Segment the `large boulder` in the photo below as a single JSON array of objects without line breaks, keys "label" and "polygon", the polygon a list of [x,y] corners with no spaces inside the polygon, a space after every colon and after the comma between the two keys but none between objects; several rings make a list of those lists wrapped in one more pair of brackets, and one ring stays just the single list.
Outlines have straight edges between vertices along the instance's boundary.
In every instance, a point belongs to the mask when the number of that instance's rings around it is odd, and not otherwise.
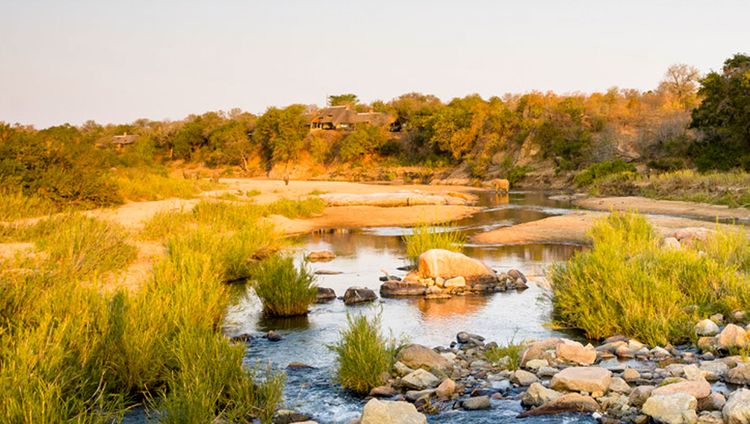
[{"label": "large boulder", "polygon": [[709,319],[705,319],[700,321],[696,324],[694,329],[696,334],[699,336],[714,336],[719,333],[720,329],[716,323]]},{"label": "large boulder", "polygon": [[335,291],[332,288],[318,287],[317,286],[316,303],[326,303],[336,299]]},{"label": "large boulder", "polygon": [[728,324],[721,332],[718,336],[717,340],[720,347],[724,349],[739,348],[744,348],[748,341],[745,329],[734,324]]},{"label": "large boulder", "polygon": [[562,342],[557,345],[556,350],[556,354],[557,358],[563,361],[580,365],[589,365],[593,364],[597,356],[595,348],[590,344],[583,346],[581,343],[566,339],[562,339]]},{"label": "large boulder", "polygon": [[731,369],[726,372],[726,381],[733,384],[742,385],[746,385],[750,384],[750,365],[739,365]]},{"label": "large boulder", "polygon": [[436,387],[440,383],[440,379],[426,370],[420,368],[401,378],[402,384],[408,388],[418,390],[422,390]]},{"label": "large boulder", "polygon": [[562,343],[562,339],[558,338],[548,338],[536,341],[527,344],[526,348],[521,353],[520,363],[522,367],[525,367],[529,361],[539,359],[545,359],[546,352],[550,350],[555,350],[558,344]]},{"label": "large boulder", "polygon": [[398,354],[397,360],[411,369],[423,368],[444,371],[450,368],[451,364],[447,359],[428,347],[417,344],[410,344],[403,348]]},{"label": "large boulder", "polygon": [[523,405],[536,407],[549,402],[561,396],[559,392],[545,387],[541,384],[535,381],[521,397],[521,401]]},{"label": "large boulder", "polygon": [[676,393],[670,395],[649,397],[643,405],[642,412],[651,417],[658,423],[665,424],[692,424],[697,422],[697,416],[696,412],[697,404],[697,400],[692,396],[686,393]]},{"label": "large boulder", "polygon": [[425,293],[425,286],[408,282],[396,281],[387,281],[380,286],[380,295],[383,297],[394,297],[417,296],[423,296]]},{"label": "large boulder", "polygon": [[344,304],[349,305],[373,301],[377,299],[377,295],[371,289],[364,287],[351,287],[346,290],[344,297]]},{"label": "large boulder", "polygon": [[711,394],[711,386],[706,380],[699,380],[695,381],[683,381],[665,385],[657,388],[652,391],[652,396],[665,396],[680,393],[686,393],[698,399],[705,398]]},{"label": "large boulder", "polygon": [[424,414],[418,412],[416,408],[413,404],[403,401],[394,401],[380,400],[373,398],[365,406],[358,424],[426,424],[426,418]]},{"label": "large boulder", "polygon": [[314,251],[307,254],[306,259],[311,262],[327,262],[332,260],[336,258],[336,256],[334,252],[327,250],[322,250],[320,251]]},{"label": "large boulder", "polygon": [[480,261],[469,257],[461,253],[451,251],[442,249],[431,249],[421,254],[419,258],[418,267],[418,271],[421,276],[427,278],[439,278],[448,279],[459,276],[463,277],[468,281],[492,281],[496,282],[497,278],[493,270]]},{"label": "large boulder", "polygon": [[729,424],[750,424],[750,390],[742,388],[732,393],[724,406],[722,410],[722,414],[726,423]]},{"label": "large boulder", "polygon": [[491,408],[491,404],[490,400],[488,396],[477,396],[475,397],[471,397],[465,400],[461,404],[462,408],[468,410],[478,410],[489,409]]},{"label": "large boulder", "polygon": [[518,416],[523,417],[543,415],[548,415],[564,413],[589,413],[599,411],[599,405],[591,396],[584,396],[578,393],[569,393],[558,397],[538,407],[525,412]]},{"label": "large boulder", "polygon": [[594,367],[571,367],[565,369],[554,375],[549,386],[555,390],[582,392],[584,391],[591,393],[598,392],[605,393],[610,385],[612,377],[612,372],[604,368]]}]

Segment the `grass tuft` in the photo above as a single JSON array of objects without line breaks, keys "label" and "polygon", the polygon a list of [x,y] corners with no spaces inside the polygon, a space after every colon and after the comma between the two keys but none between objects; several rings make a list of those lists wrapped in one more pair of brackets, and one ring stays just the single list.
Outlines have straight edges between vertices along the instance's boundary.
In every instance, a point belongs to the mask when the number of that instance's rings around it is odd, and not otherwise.
[{"label": "grass tuft", "polygon": [[520,367],[521,354],[525,346],[521,343],[515,343],[512,339],[505,344],[487,350],[485,353],[485,357],[491,362],[501,364],[504,369],[515,371]]},{"label": "grass tuft", "polygon": [[317,290],[315,283],[315,277],[303,264],[298,268],[294,265],[293,258],[273,255],[260,262],[254,269],[254,290],[262,302],[264,313],[269,316],[282,317],[303,315],[307,314],[309,305],[315,301]]},{"label": "grass tuft", "polygon": [[422,224],[413,228],[411,234],[404,235],[402,238],[406,246],[406,251],[407,259],[413,264],[417,264],[420,255],[426,251],[432,249],[444,249],[459,252],[463,251],[466,237],[462,232],[452,229],[451,224],[444,224],[435,226],[431,226],[427,224]]},{"label": "grass tuft", "polygon": [[380,316],[370,319],[363,315],[354,316],[347,314],[348,327],[340,332],[340,339],[336,344],[329,346],[337,355],[337,366],[336,373],[338,382],[345,388],[359,394],[367,394],[373,388],[383,384],[394,363],[396,355],[400,347],[395,340],[383,338],[380,328]]}]

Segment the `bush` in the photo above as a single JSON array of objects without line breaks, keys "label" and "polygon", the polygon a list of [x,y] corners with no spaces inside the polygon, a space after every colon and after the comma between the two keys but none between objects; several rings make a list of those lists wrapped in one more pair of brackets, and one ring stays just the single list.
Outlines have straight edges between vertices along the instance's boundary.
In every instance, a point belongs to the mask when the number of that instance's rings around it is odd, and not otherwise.
[{"label": "bush", "polygon": [[200,179],[185,179],[169,177],[166,173],[157,173],[149,169],[135,168],[117,170],[113,178],[123,199],[134,201],[148,201],[172,198],[192,198],[204,191],[223,187],[222,184]]},{"label": "bush", "polygon": [[426,251],[432,249],[444,249],[459,252],[463,251],[463,247],[466,239],[464,234],[459,231],[451,229],[451,224],[446,224],[435,226],[431,226],[423,224],[413,228],[412,233],[403,236],[402,239],[406,245],[406,254],[409,261],[413,264],[417,264],[420,255]]},{"label": "bush", "polygon": [[576,254],[567,264],[554,267],[551,273],[554,295],[553,302],[556,318],[563,324],[584,330],[588,337],[599,339],[616,334],[624,334],[652,345],[684,342],[691,339],[693,323],[700,317],[718,313],[729,315],[733,311],[750,309],[750,289],[749,267],[750,243],[744,231],[734,234],[722,230],[709,237],[706,242],[677,249],[665,249],[660,246],[661,238],[642,216],[629,213],[624,214],[615,213],[597,223],[590,233],[593,240],[593,249]]},{"label": "bush", "polygon": [[314,275],[309,272],[303,264],[298,268],[294,266],[293,258],[274,255],[260,262],[255,269],[253,275],[255,281],[253,286],[263,305],[265,315],[283,317],[307,314],[309,305],[315,301],[317,290]]},{"label": "bush", "polygon": [[577,174],[574,178],[574,183],[580,187],[587,187],[594,184],[603,178],[611,175],[625,173],[633,173],[636,171],[635,166],[619,159],[615,160],[603,161],[592,165]]},{"label": "bush", "polygon": [[368,124],[359,125],[359,126],[342,140],[339,155],[342,160],[348,162],[358,159],[365,155],[375,153],[376,150],[387,142],[387,134],[384,129]]},{"label": "bush", "polygon": [[388,340],[381,335],[380,328],[380,316],[370,319],[363,315],[353,316],[347,315],[348,327],[341,331],[338,343],[329,347],[337,354],[337,365],[336,374],[338,382],[345,388],[359,394],[367,394],[373,388],[383,384],[393,365],[399,347],[394,340]]}]

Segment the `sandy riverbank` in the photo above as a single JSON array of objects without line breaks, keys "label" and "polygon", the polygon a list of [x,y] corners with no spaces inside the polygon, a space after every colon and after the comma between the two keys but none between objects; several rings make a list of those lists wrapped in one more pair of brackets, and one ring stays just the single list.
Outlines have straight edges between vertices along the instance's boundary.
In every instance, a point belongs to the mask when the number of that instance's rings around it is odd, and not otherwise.
[{"label": "sandy riverbank", "polygon": [[646,214],[658,214],[713,219],[729,220],[733,219],[742,220],[750,220],[750,209],[742,208],[730,208],[726,206],[682,201],[659,200],[634,196],[621,197],[585,198],[573,201],[575,205],[585,209],[604,211],[616,210],[621,211],[635,211]]},{"label": "sandy riverbank", "polygon": [[[589,244],[590,240],[587,235],[597,219],[605,217],[609,213],[596,211],[578,211],[566,215],[554,216],[535,221],[502,228],[476,235],[472,238],[472,242],[479,244],[541,244],[546,243],[561,244],[565,243],[582,244]],[[695,227],[713,229],[717,228],[717,224],[705,221],[679,217],[647,215],[647,219],[659,231],[665,235],[678,229],[690,227]],[[731,225],[719,224],[720,227],[731,228]]]}]

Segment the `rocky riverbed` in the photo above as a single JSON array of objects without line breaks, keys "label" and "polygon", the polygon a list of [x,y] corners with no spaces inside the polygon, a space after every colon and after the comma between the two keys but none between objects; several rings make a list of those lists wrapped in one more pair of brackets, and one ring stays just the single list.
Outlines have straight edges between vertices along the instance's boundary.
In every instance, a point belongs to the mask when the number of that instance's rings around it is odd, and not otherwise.
[{"label": "rocky riverbed", "polygon": [[738,323],[725,323],[723,317],[715,316],[696,325],[696,333],[711,338],[711,346],[705,344],[705,352],[697,351],[688,346],[647,346],[634,339],[618,336],[611,337],[595,347],[564,338],[550,338],[524,342],[519,355],[495,358],[498,345],[475,334],[460,332],[451,346],[430,348],[415,344],[407,345],[400,351],[387,384],[372,390],[358,423],[424,423],[429,415],[457,409],[469,411],[493,409],[498,401],[518,401],[524,408],[518,417],[564,414],[576,414],[603,422],[690,424],[728,423],[735,424],[750,422],[750,390],[744,388],[750,381],[750,360],[745,356],[729,355],[739,345],[746,346],[748,342],[743,315],[738,313],[733,319]]}]

